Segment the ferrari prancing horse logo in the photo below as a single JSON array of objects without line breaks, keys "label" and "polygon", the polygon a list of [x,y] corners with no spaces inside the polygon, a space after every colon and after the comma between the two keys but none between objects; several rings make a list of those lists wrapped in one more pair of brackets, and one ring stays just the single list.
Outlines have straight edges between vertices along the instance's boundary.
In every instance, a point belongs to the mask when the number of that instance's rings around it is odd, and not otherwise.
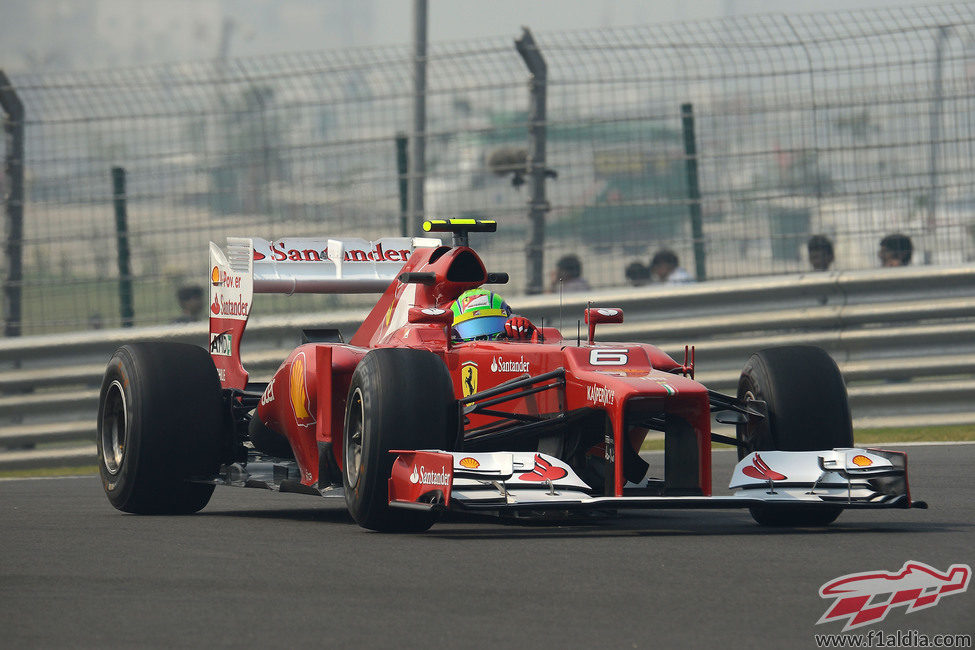
[{"label": "ferrari prancing horse logo", "polygon": [[461,371],[462,392],[464,397],[466,397],[477,392],[478,380],[478,369],[476,363],[470,361],[462,364]]}]

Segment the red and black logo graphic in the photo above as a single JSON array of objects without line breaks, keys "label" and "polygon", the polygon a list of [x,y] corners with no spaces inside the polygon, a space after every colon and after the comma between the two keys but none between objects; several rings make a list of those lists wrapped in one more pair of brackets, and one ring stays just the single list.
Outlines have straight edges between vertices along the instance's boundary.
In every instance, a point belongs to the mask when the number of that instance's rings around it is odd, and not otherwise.
[{"label": "red and black logo graphic", "polygon": [[549,480],[554,481],[566,477],[568,472],[563,468],[555,466],[546,460],[541,455],[535,454],[535,466],[530,472],[522,473],[519,480],[539,482]]},{"label": "red and black logo graphic", "polygon": [[958,594],[967,590],[971,575],[971,566],[963,564],[951,565],[947,572],[943,573],[921,562],[907,561],[899,572],[873,571],[844,575],[821,586],[819,593],[823,599],[833,598],[837,599],[816,624],[847,619],[843,631],[882,621],[893,607],[906,606],[906,614],[937,605],[942,596]]},{"label": "red and black logo graphic", "polygon": [[780,481],[786,479],[786,476],[772,470],[758,454],[756,454],[751,465],[745,467],[742,471],[745,475],[749,477],[767,481]]}]

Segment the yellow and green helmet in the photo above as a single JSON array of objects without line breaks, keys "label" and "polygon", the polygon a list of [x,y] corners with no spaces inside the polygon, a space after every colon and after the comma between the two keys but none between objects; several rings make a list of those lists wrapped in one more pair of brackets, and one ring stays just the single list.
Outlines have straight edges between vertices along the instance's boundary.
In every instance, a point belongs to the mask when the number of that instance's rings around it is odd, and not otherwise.
[{"label": "yellow and green helmet", "polygon": [[500,296],[489,290],[479,288],[465,291],[452,303],[454,338],[461,341],[484,340],[491,340],[499,338],[504,332],[504,325],[511,312],[510,308]]}]

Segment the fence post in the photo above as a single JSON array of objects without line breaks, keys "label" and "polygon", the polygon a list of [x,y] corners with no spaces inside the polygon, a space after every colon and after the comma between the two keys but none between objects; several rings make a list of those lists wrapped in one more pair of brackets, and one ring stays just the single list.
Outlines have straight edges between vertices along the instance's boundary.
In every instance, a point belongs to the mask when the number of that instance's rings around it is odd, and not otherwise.
[{"label": "fence post", "polygon": [[426,97],[427,87],[426,78],[427,56],[427,0],[414,0],[414,72],[413,123],[412,144],[410,152],[410,173],[409,194],[410,226],[412,235],[422,235],[422,223],[424,218],[426,116]]},{"label": "fence post", "polygon": [[949,33],[949,27],[942,25],[938,29],[935,47],[934,78],[934,93],[929,118],[930,141],[929,156],[929,194],[927,202],[927,209],[925,235],[925,249],[923,253],[923,264],[932,264],[933,252],[937,247],[934,242],[936,235],[936,218],[938,202],[939,164],[939,149],[944,108],[944,90],[943,85],[944,49]]},{"label": "fence post", "polygon": [[411,236],[409,228],[409,215],[408,196],[409,192],[408,167],[408,136],[404,133],[400,132],[395,137],[397,170],[398,176],[398,184],[400,204],[400,235],[403,237]]},{"label": "fence post", "polygon": [[545,215],[550,207],[546,199],[545,188],[546,172],[546,145],[547,123],[546,108],[547,86],[547,65],[537,46],[529,29],[525,26],[521,37],[515,41],[516,48],[531,74],[530,83],[529,144],[527,153],[526,168],[530,186],[529,217],[531,232],[526,246],[527,294],[538,294],[544,291],[543,271],[545,224]]},{"label": "fence post", "polygon": [[112,167],[113,192],[118,256],[120,314],[122,327],[132,327],[134,323],[134,315],[130,253],[130,248],[127,221],[125,170],[121,167]]},{"label": "fence post", "polygon": [[684,103],[681,107],[683,137],[684,141],[688,204],[691,223],[694,255],[696,280],[703,282],[706,278],[706,253],[704,243],[701,203],[701,198],[699,182],[693,108],[692,103]]},{"label": "fence post", "polygon": [[24,180],[24,124],[25,112],[22,103],[4,71],[0,69],[0,106],[4,113],[4,130],[7,141],[6,149],[5,172],[10,187],[6,199],[6,242],[5,246],[6,270],[4,283],[4,336],[9,337],[20,336],[22,332],[23,236]]}]

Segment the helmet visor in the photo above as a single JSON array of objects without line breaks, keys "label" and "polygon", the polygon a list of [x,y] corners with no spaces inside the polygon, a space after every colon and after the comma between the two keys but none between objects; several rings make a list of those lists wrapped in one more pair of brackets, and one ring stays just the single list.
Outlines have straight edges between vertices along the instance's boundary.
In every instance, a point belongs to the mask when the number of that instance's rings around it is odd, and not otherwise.
[{"label": "helmet visor", "polygon": [[467,341],[481,339],[492,339],[497,337],[503,332],[507,316],[482,316],[463,321],[454,325],[454,331],[458,339],[462,341]]}]

